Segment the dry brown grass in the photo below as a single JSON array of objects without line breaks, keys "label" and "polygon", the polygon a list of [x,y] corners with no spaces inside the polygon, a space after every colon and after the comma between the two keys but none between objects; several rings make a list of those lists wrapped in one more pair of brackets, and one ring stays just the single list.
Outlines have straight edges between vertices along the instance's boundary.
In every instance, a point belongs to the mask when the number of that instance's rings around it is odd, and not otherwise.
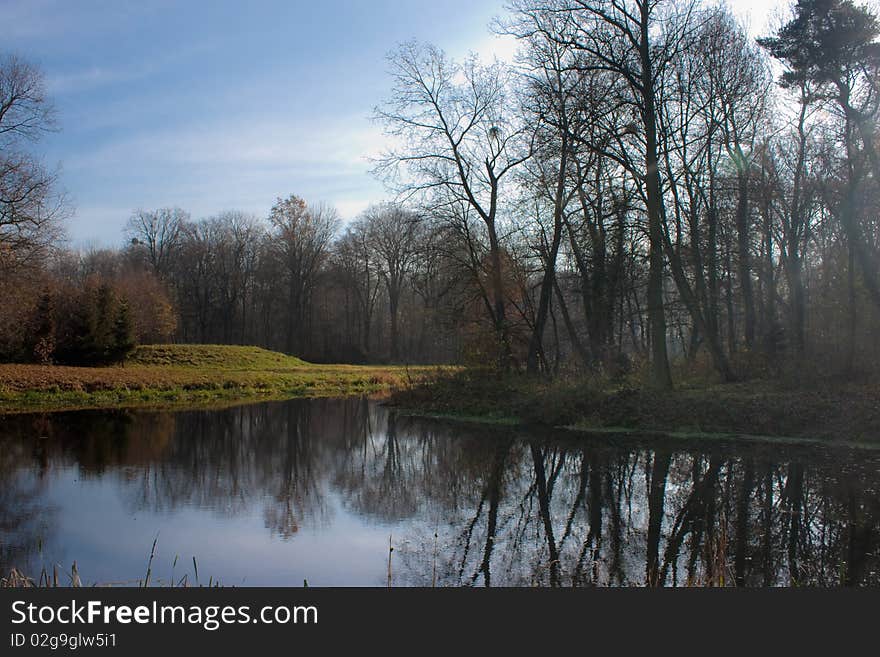
[{"label": "dry brown grass", "polygon": [[311,364],[285,355],[247,347],[200,346],[186,345],[178,347],[165,345],[136,353],[132,360],[124,365],[107,367],[78,367],[12,364],[0,364],[0,412],[14,412],[27,410],[204,401],[259,397],[311,397],[377,393],[406,387],[423,380],[438,369],[427,367],[324,365]]},{"label": "dry brown grass", "polygon": [[199,385],[211,381],[210,373],[189,372],[177,369],[149,366],[105,367],[82,367],[0,364],[0,394],[31,391],[52,392],[66,391],[87,392],[125,388],[137,390],[145,388],[169,388],[189,384]]}]

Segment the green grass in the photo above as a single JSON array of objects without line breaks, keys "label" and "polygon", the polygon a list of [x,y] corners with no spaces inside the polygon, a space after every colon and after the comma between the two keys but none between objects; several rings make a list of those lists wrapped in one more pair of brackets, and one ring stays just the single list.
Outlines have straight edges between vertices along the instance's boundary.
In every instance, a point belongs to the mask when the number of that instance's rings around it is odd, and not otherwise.
[{"label": "green grass", "polygon": [[28,365],[0,365],[0,413],[87,408],[142,406],[164,407],[197,406],[298,397],[318,397],[375,394],[403,388],[423,380],[437,368],[389,366],[317,365],[283,354],[253,347],[210,345],[152,345],[138,348],[125,364],[111,367],[71,367]]},{"label": "green grass", "polygon": [[269,370],[308,366],[309,364],[299,358],[253,346],[221,345],[183,345],[168,344],[164,345],[143,345],[138,347],[126,362],[132,364],[206,368],[229,370]]}]

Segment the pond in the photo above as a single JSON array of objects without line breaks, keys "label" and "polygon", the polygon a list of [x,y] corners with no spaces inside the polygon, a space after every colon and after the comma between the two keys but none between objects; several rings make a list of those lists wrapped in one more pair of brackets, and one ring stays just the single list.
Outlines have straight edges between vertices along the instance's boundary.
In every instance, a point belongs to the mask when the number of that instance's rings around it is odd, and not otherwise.
[{"label": "pond", "polygon": [[403,417],[371,400],[352,398],[274,402],[223,409],[173,412],[112,410],[0,417],[0,573],[15,568],[33,575],[58,563],[61,574],[75,563],[84,584],[134,584],[145,576],[155,539],[150,584],[188,583],[266,586],[370,586],[472,586],[815,585],[878,585],[880,575],[880,451],[828,446],[680,440],[644,435],[591,436],[439,422]]}]

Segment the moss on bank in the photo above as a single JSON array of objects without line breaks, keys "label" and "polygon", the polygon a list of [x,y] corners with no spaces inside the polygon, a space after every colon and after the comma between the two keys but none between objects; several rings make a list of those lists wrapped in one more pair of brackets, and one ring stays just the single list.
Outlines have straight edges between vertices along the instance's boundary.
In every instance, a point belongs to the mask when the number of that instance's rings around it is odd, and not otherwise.
[{"label": "moss on bank", "polygon": [[438,368],[390,366],[316,365],[282,354],[253,347],[209,345],[157,345],[139,347],[124,365],[108,367],[73,367],[7,364],[0,365],[0,413],[87,408],[134,406],[192,406],[237,401],[372,394],[390,391],[418,383]]},{"label": "moss on bank", "polygon": [[575,381],[548,382],[516,376],[502,378],[478,371],[463,371],[444,374],[435,380],[394,392],[389,403],[410,413],[501,423],[567,428],[582,431],[623,431],[665,434],[678,437],[735,436],[860,443],[880,443],[880,386],[872,384],[828,382],[807,388],[787,387],[768,381],[719,385],[681,386],[669,392]]}]

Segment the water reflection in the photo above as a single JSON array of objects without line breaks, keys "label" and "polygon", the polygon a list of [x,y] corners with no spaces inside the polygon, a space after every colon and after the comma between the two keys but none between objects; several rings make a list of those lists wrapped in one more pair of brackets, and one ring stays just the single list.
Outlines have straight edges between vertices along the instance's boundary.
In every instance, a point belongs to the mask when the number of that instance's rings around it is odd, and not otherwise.
[{"label": "water reflection", "polygon": [[872,451],[810,447],[661,442],[650,437],[578,438],[459,426],[399,417],[365,399],[292,401],[202,412],[84,412],[2,418],[0,439],[0,568],[33,567],[73,557],[104,581],[137,577],[152,535],[159,531],[170,551],[190,550],[227,581],[257,584],[381,584],[386,577],[388,536],[394,542],[393,577],[397,585],[556,586],[664,585],[877,585],[880,562],[880,455]]}]

